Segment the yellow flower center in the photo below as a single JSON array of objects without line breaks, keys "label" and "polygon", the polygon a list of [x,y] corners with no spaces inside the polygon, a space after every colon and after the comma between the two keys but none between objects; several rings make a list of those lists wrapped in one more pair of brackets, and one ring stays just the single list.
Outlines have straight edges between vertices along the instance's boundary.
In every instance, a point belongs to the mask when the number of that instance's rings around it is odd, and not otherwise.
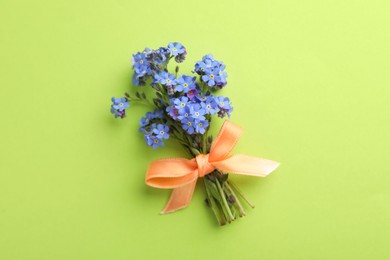
[{"label": "yellow flower center", "polygon": [[140,60],[139,63],[142,64],[143,64],[143,60]]},{"label": "yellow flower center", "polygon": [[190,126],[192,125],[191,122],[188,122],[187,125]]},{"label": "yellow flower center", "polygon": [[201,123],[199,123],[198,126],[202,127],[203,124]]},{"label": "yellow flower center", "polygon": [[206,108],[209,109],[212,107],[209,105],[207,105]]},{"label": "yellow flower center", "polygon": [[165,132],[164,131],[160,131],[160,135],[164,135]]},{"label": "yellow flower center", "polygon": [[198,116],[199,116],[199,112],[196,112],[195,115]]},{"label": "yellow flower center", "polygon": [[173,51],[176,51],[177,49],[178,48],[173,48]]},{"label": "yellow flower center", "polygon": [[156,139],[155,138],[154,143],[158,143],[158,139]]},{"label": "yellow flower center", "polygon": [[186,84],[185,82],[183,85],[184,88],[187,88],[188,86],[187,82]]},{"label": "yellow flower center", "polygon": [[169,83],[172,81],[169,79],[167,79],[166,82]]},{"label": "yellow flower center", "polygon": [[210,78],[213,79],[214,77],[214,75],[212,74],[210,74]]},{"label": "yellow flower center", "polygon": [[120,103],[119,106],[122,107],[125,105],[122,103]]},{"label": "yellow flower center", "polygon": [[185,103],[181,103],[180,105],[181,107],[185,107]]},{"label": "yellow flower center", "polygon": [[224,106],[224,102],[220,102],[220,106]]}]

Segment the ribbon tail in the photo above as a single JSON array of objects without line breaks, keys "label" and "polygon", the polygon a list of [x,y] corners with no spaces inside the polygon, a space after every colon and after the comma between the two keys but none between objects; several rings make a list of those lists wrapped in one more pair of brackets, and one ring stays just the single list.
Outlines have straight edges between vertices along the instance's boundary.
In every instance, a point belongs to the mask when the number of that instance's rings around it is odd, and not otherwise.
[{"label": "ribbon tail", "polygon": [[180,209],[184,208],[190,203],[196,184],[197,180],[195,178],[195,180],[187,184],[180,187],[174,189],[171,194],[170,198],[165,207],[160,213],[160,214],[164,214],[174,212]]},{"label": "ribbon tail", "polygon": [[260,158],[250,156],[240,155],[234,155],[228,158],[221,161],[212,163],[215,167],[225,172],[237,174],[264,177],[266,176],[276,169],[280,164],[280,163],[271,160]]}]

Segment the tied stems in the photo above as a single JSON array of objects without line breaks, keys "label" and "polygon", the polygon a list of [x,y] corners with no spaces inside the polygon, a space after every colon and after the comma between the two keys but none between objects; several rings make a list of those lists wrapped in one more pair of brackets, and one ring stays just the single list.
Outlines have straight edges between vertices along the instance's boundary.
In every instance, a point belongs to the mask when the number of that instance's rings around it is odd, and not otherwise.
[{"label": "tied stems", "polygon": [[[228,180],[228,174],[223,173],[217,170],[215,170],[207,175],[203,177],[203,180],[205,187],[207,197],[205,201],[207,205],[211,208],[220,226],[233,222],[238,216],[242,217],[246,215],[244,208],[241,203],[239,198],[236,193],[243,198],[246,203],[253,208],[254,207],[238,188],[231,180]],[[212,139],[207,137],[207,131],[202,137],[201,143],[202,147],[201,151],[205,154],[209,153],[210,148]],[[198,153],[193,154],[195,157]]]}]

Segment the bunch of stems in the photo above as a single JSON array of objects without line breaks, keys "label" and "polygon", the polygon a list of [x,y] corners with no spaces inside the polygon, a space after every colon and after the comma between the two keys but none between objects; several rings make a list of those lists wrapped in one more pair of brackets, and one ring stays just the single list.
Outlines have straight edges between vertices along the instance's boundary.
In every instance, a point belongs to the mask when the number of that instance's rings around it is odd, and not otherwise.
[{"label": "bunch of stems", "polygon": [[[223,173],[217,169],[212,172],[204,176],[203,179],[207,196],[205,200],[206,205],[211,208],[219,224],[220,225],[224,225],[233,221],[238,217],[242,217],[246,215],[244,208],[240,200],[241,199],[252,208],[254,208],[254,206],[245,196],[233,181],[228,179],[229,173]],[[209,154],[213,138],[206,133],[202,135],[196,135],[195,138],[189,135],[179,127],[177,128],[173,126],[174,131],[172,136],[179,141],[187,151],[191,157],[195,157],[199,154]]]}]

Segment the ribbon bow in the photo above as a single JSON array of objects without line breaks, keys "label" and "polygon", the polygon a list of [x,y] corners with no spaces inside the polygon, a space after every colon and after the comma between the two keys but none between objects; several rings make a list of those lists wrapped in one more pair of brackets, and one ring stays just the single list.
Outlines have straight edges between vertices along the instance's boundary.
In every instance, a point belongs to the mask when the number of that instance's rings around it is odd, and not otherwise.
[{"label": "ribbon bow", "polygon": [[280,165],[279,163],[270,160],[243,155],[230,155],[238,140],[243,130],[238,126],[228,121],[225,121],[218,135],[212,144],[209,154],[200,154],[192,159],[179,158],[165,159],[158,160],[151,163],[146,175],[146,184],[153,187],[173,190],[169,200],[161,214],[172,212],[187,206],[191,200],[196,184],[197,179],[206,175],[217,169],[221,171],[236,174],[265,177]]}]

